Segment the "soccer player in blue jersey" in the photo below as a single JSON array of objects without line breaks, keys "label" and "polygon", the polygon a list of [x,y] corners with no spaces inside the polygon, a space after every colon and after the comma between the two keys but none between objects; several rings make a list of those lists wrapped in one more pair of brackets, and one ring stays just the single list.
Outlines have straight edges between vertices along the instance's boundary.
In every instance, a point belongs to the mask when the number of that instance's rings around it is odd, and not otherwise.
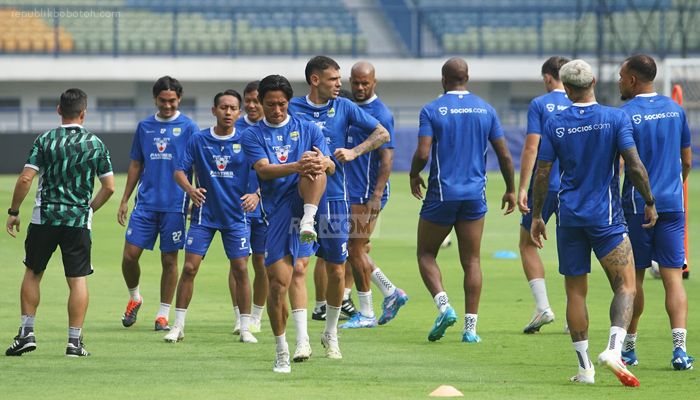
[{"label": "soccer player in blue jersey", "polygon": [[462,342],[476,343],[482,340],[476,332],[479,303],[482,285],[482,275],[480,265],[480,247],[487,208],[485,195],[486,177],[486,152],[489,141],[495,151],[506,186],[506,191],[502,198],[502,209],[507,206],[505,215],[514,211],[516,201],[515,194],[513,164],[499,120],[493,107],[467,90],[469,75],[466,61],[456,57],[448,60],[442,67],[442,84],[445,94],[421,109],[418,144],[417,149],[413,156],[410,174],[410,187],[415,198],[423,199],[422,188],[426,186],[420,174],[431,156],[430,172],[427,190],[420,214],[417,236],[417,258],[422,279],[434,300],[439,313],[428,336],[428,341],[436,341],[443,337],[447,328],[456,322],[457,316],[450,304],[442,283],[441,272],[436,260],[442,242],[454,227],[457,235],[460,259],[464,273],[465,311]]},{"label": "soccer player in blue jersey", "polygon": [[152,89],[157,113],[139,122],[133,140],[125,188],[118,211],[117,220],[123,227],[126,222],[129,198],[137,187],[137,192],[133,210],[128,224],[122,262],[122,271],[130,296],[122,321],[124,327],[134,325],[143,300],[139,290],[140,269],[139,260],[144,249],[152,250],[157,237],[160,237],[162,271],[160,289],[160,307],[156,317],[155,331],[169,330],[168,320],[171,302],[175,293],[178,278],[177,261],[178,250],[184,246],[186,213],[188,205],[187,196],[171,177],[190,137],[199,130],[193,121],[177,110],[183,93],[182,85],[169,75],[157,79]]},{"label": "soccer player in blue jersey", "polygon": [[578,373],[570,381],[593,384],[595,371],[588,355],[588,314],[586,306],[587,275],[590,271],[590,253],[592,248],[607,276],[614,294],[610,309],[611,326],[607,348],[598,357],[598,363],[610,369],[625,386],[639,386],[639,382],[621,360],[622,345],[632,314],[635,291],[635,282],[632,250],[620,202],[619,177],[619,157],[621,153],[627,167],[627,175],[644,200],[645,220],[644,228],[655,225],[657,215],[646,171],[639,158],[632,135],[631,121],[622,110],[599,105],[594,94],[595,79],[590,66],[584,60],[573,60],[560,68],[560,76],[572,105],[547,121],[543,129],[533,192],[533,214],[531,230],[532,240],[542,249],[542,237],[546,238],[545,224],[542,213],[549,189],[550,175],[553,161],[558,158],[561,178],[557,224],[557,245],[560,273],[564,275],[567,298],[567,320],[579,367]]},{"label": "soccer player in blue jersey", "polygon": [[280,373],[291,373],[289,348],[286,339],[286,323],[288,315],[285,296],[291,285],[293,272],[297,257],[303,252],[300,231],[301,221],[315,221],[319,203],[326,188],[326,174],[334,174],[335,168],[321,131],[317,126],[288,114],[288,104],[294,93],[288,79],[278,75],[270,75],[261,80],[258,89],[259,98],[263,107],[264,119],[246,132],[244,136],[243,149],[258,175],[261,191],[263,216],[268,224],[265,248],[265,263],[269,280],[268,314],[276,343],[276,359],[272,371]]},{"label": "soccer player in blue jersey", "polygon": [[646,268],[650,267],[652,259],[658,261],[666,295],[666,309],[669,316],[674,347],[672,365],[675,370],[692,369],[694,359],[686,353],[687,320],[688,306],[686,293],[682,281],[682,269],[685,262],[684,236],[685,212],[683,205],[683,184],[692,166],[692,153],[689,128],[684,110],[669,97],[658,95],[653,89],[656,73],[656,64],[652,57],[645,55],[636,55],[627,59],[620,68],[619,87],[622,99],[629,101],[621,107],[632,119],[633,134],[640,158],[648,170],[650,184],[656,200],[656,208],[660,216],[653,229],[642,229],[643,219],[644,199],[635,189],[626,173],[623,185],[622,205],[629,228],[629,234],[633,250],[636,269],[636,294],[632,319],[626,335],[622,356],[627,365],[637,365],[638,361],[635,352],[638,323],[644,308],[644,296],[643,285]]},{"label": "soccer player in blue jersey", "polygon": [[[252,262],[254,271],[253,290],[253,301],[251,315],[250,331],[254,333],[260,332],[261,320],[268,291],[268,281],[264,266],[265,238],[267,227],[262,217],[259,204],[255,210],[246,213],[250,231],[250,245],[252,252]],[[244,89],[243,100],[245,115],[237,120],[235,126],[236,131],[242,134],[247,129],[255,124],[263,118],[262,107],[258,99],[258,89],[259,81],[248,82]],[[258,184],[256,173],[251,169],[248,185],[248,193],[253,193],[257,190]],[[234,300],[234,311],[236,320],[233,333],[238,334],[240,330],[240,311]],[[235,279],[232,272],[229,277],[229,283],[232,293],[235,293]]]},{"label": "soccer player in blue jersey", "polygon": [[[320,246],[317,256],[324,260],[328,278],[326,295],[327,301],[325,327],[322,339],[327,357],[337,359],[342,357],[337,340],[337,328],[344,287],[344,266],[348,254],[347,247],[349,231],[347,192],[345,184],[344,163],[350,162],[359,156],[377,148],[389,140],[389,133],[376,119],[363,111],[352,101],[338,96],[341,85],[340,67],[333,59],[323,56],[315,56],[306,64],[305,75],[310,90],[307,96],[293,98],[290,102],[290,112],[296,117],[312,122],[322,129],[327,144],[333,155],[332,159],[336,164],[336,172],[328,178],[326,192],[320,204],[319,217],[319,242]],[[352,125],[371,132],[367,139],[351,148],[346,148],[347,130]],[[300,235],[315,236],[313,221],[303,219],[300,224]]]},{"label": "soccer player in blue jersey", "polygon": [[[201,131],[192,136],[174,174],[174,179],[190,198],[193,204],[190,226],[186,236],[185,259],[177,290],[175,321],[171,330],[163,337],[166,342],[177,342],[184,338],[186,312],[193,294],[194,280],[216,232],[220,233],[225,251],[230,263],[230,270],[236,282],[236,293],[232,292],[240,309],[240,341],[246,343],[258,343],[250,331],[250,289],[247,271],[247,263],[250,252],[250,233],[245,212],[255,209],[259,199],[255,192],[248,193],[248,181],[250,166],[241,146],[242,135],[233,127],[240,114],[241,95],[233,89],[216,94],[211,112],[216,118],[216,125]],[[188,175],[194,169],[197,187],[191,185]]]},{"label": "soccer player in blue jersey", "polygon": [[[566,95],[563,85],[559,77],[559,68],[570,60],[556,56],[550,58],[542,65],[541,72],[545,87],[548,93],[532,100],[528,110],[527,134],[521,155],[520,174],[520,180],[518,194],[518,207],[522,214],[519,244],[519,249],[524,272],[529,284],[536,306],[535,310],[530,321],[524,329],[524,333],[537,333],[543,325],[553,322],[555,317],[548,300],[545,282],[545,273],[543,264],[536,247],[530,237],[532,197],[532,177],[543,127],[546,120],[557,113],[570,106],[571,102]],[[543,212],[543,218],[546,224],[557,207],[557,192],[559,188],[559,174],[551,174],[550,185]],[[554,161],[553,170],[558,170],[558,162]]]},{"label": "soccer player in blue jersey", "polygon": [[[356,276],[355,282],[358,292],[359,312],[352,316],[341,328],[370,328],[378,325],[373,309],[370,282],[374,282],[384,295],[383,312],[378,321],[380,325],[385,324],[395,317],[398,311],[409,299],[404,291],[396,287],[374,263],[368,254],[369,239],[375,227],[379,213],[384,208],[389,196],[389,181],[393,160],[393,145],[392,141],[394,122],[392,114],[375,93],[376,81],[374,66],[370,62],[362,61],[352,65],[350,81],[353,96],[358,105],[369,114],[375,117],[389,132],[391,140],[377,149],[360,156],[346,165],[347,183],[351,209],[352,231],[349,238],[348,257],[352,271]],[[347,140],[348,147],[366,140],[368,132],[351,125]]]}]

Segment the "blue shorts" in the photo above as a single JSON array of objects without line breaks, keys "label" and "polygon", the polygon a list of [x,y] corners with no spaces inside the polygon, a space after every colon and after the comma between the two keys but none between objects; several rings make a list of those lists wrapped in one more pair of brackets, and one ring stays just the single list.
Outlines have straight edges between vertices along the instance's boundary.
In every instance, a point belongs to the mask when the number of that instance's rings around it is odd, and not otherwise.
[{"label": "blue shorts", "polygon": [[303,201],[297,192],[294,192],[282,198],[275,211],[274,214],[267,216],[268,225],[265,240],[265,265],[266,267],[278,261],[288,255],[292,256],[292,266],[294,266],[297,258],[313,255],[318,247],[317,243],[306,244],[300,242],[299,231],[299,222],[303,214]]},{"label": "blue shorts", "polygon": [[[369,200],[369,198],[365,197],[349,197],[349,201],[350,205],[362,205],[366,204]],[[381,198],[381,208],[383,211],[383,209],[388,201],[388,197],[386,195]]]},{"label": "blue shorts", "polygon": [[205,256],[216,232],[220,232],[224,249],[228,259],[235,259],[250,256],[249,231],[245,225],[241,224],[230,229],[222,229],[206,227],[201,225],[191,225],[187,233],[185,252]]},{"label": "blue shorts", "polygon": [[[558,204],[558,191],[549,191],[545,199],[542,211],[542,217],[546,225],[553,213],[557,212]],[[524,215],[521,218],[521,225],[525,230],[529,232],[531,228],[532,218],[532,211]],[[527,206],[532,210],[533,208],[533,199],[530,192],[528,192],[528,199]]]},{"label": "blue shorts", "polygon": [[452,226],[459,220],[469,220],[471,221],[480,219],[484,217],[487,211],[486,200],[482,198],[477,200],[445,201],[432,201],[424,200],[420,213],[421,218],[436,224],[446,226]]},{"label": "blue shorts", "polygon": [[560,274],[567,276],[578,276],[587,274],[591,272],[590,254],[592,248],[595,253],[597,258],[600,259],[607,255],[619,245],[627,235],[628,230],[624,223],[614,224],[614,225],[599,227],[557,227],[557,245]]},{"label": "blue shorts", "polygon": [[629,227],[629,234],[633,250],[636,268],[643,269],[650,266],[652,260],[657,261],[660,266],[674,268],[682,268],[685,263],[685,251],[684,247],[685,233],[685,214],[681,212],[658,213],[658,219],[655,226],[649,229],[642,228],[644,214],[630,214],[626,216]]},{"label": "blue shorts", "polygon": [[323,198],[319,204],[318,217],[318,228],[317,228],[319,247],[317,256],[329,262],[337,264],[342,264],[346,261],[348,254],[347,246],[350,230],[349,209],[348,202],[344,200],[327,201]]},{"label": "blue shorts", "polygon": [[136,207],[131,214],[125,237],[127,242],[142,249],[153,250],[157,236],[160,236],[160,242],[159,247],[161,252],[166,253],[174,252],[183,248],[185,243],[185,215],[177,212],[164,212],[144,210]]},{"label": "blue shorts", "polygon": [[253,254],[265,254],[265,240],[267,232],[267,225],[262,217],[249,217],[248,222],[250,230],[250,244]]}]

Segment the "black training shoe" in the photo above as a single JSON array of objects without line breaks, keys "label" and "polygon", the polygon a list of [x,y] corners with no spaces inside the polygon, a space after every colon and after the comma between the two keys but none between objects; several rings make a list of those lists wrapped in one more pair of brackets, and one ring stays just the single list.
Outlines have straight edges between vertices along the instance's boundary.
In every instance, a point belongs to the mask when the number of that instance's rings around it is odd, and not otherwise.
[{"label": "black training shoe", "polygon": [[78,346],[74,345],[73,343],[69,342],[66,349],[66,357],[83,357],[90,356],[90,354],[84,347],[83,341],[81,335]]},{"label": "black training shoe", "polygon": [[20,356],[24,353],[33,351],[37,348],[35,338],[33,331],[29,333],[25,336],[21,336],[21,327],[20,331],[17,336],[15,336],[12,344],[6,351],[6,356]]},{"label": "black training shoe", "polygon": [[357,311],[351,298],[346,299],[348,300],[343,300],[341,306],[341,310],[340,319],[348,319],[355,315]]},{"label": "black training shoe", "polygon": [[313,320],[324,321],[326,320],[326,305],[322,305],[319,311],[314,310],[312,314],[312,318]]}]

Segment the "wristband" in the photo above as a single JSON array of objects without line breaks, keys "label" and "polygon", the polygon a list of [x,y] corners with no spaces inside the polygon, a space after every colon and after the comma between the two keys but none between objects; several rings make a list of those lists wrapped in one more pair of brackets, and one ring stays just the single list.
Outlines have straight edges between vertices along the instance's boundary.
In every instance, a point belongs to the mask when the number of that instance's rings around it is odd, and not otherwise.
[{"label": "wristband", "polygon": [[13,216],[19,216],[19,210],[15,210],[11,208],[8,208],[8,215]]}]

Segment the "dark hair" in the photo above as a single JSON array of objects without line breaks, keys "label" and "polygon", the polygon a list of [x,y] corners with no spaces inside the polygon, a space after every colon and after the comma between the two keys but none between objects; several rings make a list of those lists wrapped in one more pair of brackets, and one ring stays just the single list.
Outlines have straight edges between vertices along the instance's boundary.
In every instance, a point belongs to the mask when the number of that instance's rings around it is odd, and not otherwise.
[{"label": "dark hair", "polygon": [[259,79],[248,83],[245,87],[243,93],[245,95],[254,91],[257,91],[260,83]]},{"label": "dark hair", "polygon": [[80,113],[86,109],[87,105],[87,95],[83,90],[76,88],[70,88],[61,94],[59,105],[62,117],[70,119],[79,117]]},{"label": "dark hair", "polygon": [[553,56],[546,60],[541,69],[541,75],[547,74],[551,75],[555,80],[559,81],[560,79],[559,75],[559,71],[563,65],[569,62],[570,60],[564,57],[557,56]]},{"label": "dark hair", "polygon": [[261,80],[259,84],[258,91],[258,99],[261,101],[261,103],[267,92],[274,91],[281,91],[284,93],[287,100],[291,99],[293,95],[293,90],[291,85],[288,80],[284,76],[278,75],[269,75]]},{"label": "dark hair", "polygon": [[238,99],[239,103],[239,107],[241,106],[242,100],[241,96],[236,90],[230,89],[225,90],[225,91],[217,93],[214,98],[214,107],[218,106],[220,98],[224,96],[232,96]]},{"label": "dark hair", "polygon": [[656,65],[654,59],[650,56],[643,54],[638,54],[627,58],[625,62],[629,70],[634,72],[638,77],[641,80],[645,82],[651,82],[655,79],[657,71]]},{"label": "dark hair", "polygon": [[153,86],[152,90],[154,99],[163,91],[173,90],[179,99],[182,95],[183,89],[181,85],[177,79],[171,77],[166,75],[158,79]]},{"label": "dark hair", "polygon": [[340,89],[339,92],[338,97],[341,97],[349,99],[354,101],[354,97],[351,91],[350,91],[346,89]]},{"label": "dark hair", "polygon": [[336,61],[326,56],[315,56],[307,62],[305,69],[305,76],[307,84],[311,85],[311,75],[317,73],[324,71],[329,68],[333,68],[339,71],[340,67]]}]

